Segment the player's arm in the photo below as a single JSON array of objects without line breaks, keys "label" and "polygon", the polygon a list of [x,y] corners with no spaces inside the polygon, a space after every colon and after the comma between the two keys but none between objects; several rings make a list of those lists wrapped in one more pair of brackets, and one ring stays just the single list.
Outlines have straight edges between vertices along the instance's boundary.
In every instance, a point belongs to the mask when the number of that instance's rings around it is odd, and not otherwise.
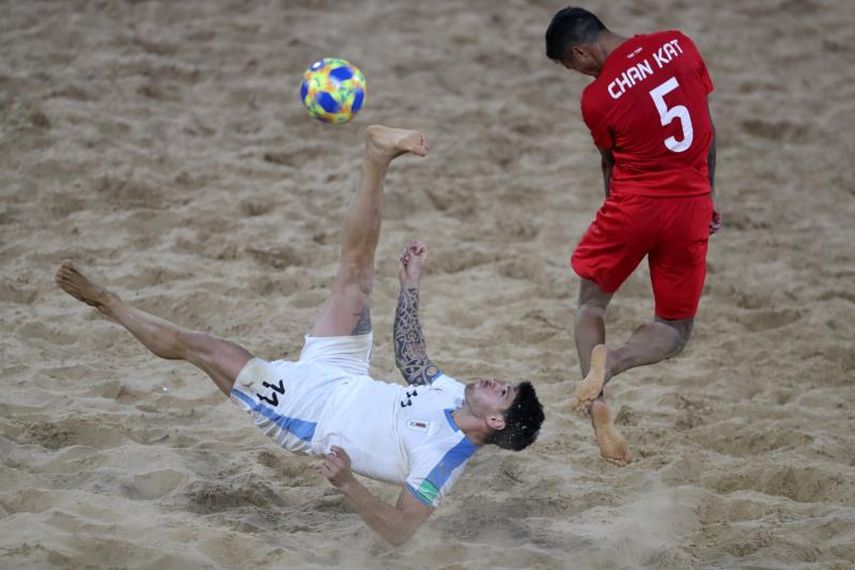
[{"label": "player's arm", "polygon": [[713,203],[713,216],[709,226],[710,234],[716,233],[721,227],[721,212],[715,186],[716,154],[716,133],[714,124],[710,112],[710,122],[712,130],[712,139],[709,146],[708,153],[708,172],[711,191],[711,196]]},{"label": "player's arm", "polygon": [[376,497],[354,477],[350,468],[350,459],[342,448],[333,446],[321,467],[322,474],[345,495],[346,502],[353,508],[366,524],[394,546],[400,545],[407,541],[431,515],[434,509],[424,504],[405,489],[401,493],[395,506],[391,506]]},{"label": "player's arm", "polygon": [[598,147],[601,155],[601,166],[603,174],[605,197],[608,198],[610,194],[610,183],[614,162],[614,158],[610,149],[605,149]]},{"label": "player's arm", "polygon": [[400,290],[393,327],[393,335],[396,363],[406,382],[411,385],[424,385],[432,383],[441,373],[428,357],[419,316],[419,283],[422,269],[427,259],[427,248],[422,242],[415,240],[408,243],[402,254],[399,272]]}]

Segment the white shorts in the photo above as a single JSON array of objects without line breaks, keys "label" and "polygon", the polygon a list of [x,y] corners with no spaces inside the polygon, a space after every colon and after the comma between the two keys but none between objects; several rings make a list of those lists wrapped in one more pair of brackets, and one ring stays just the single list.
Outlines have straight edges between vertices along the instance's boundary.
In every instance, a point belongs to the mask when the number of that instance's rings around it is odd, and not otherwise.
[{"label": "white shorts", "polygon": [[231,393],[231,399],[249,413],[256,426],[286,449],[297,452],[325,454],[332,443],[319,437],[326,418],[333,411],[327,410],[327,405],[338,387],[351,381],[356,377],[367,377],[373,340],[373,332],[358,336],[324,337],[307,336],[298,362],[279,360],[271,362],[256,357],[250,360],[239,373]]}]

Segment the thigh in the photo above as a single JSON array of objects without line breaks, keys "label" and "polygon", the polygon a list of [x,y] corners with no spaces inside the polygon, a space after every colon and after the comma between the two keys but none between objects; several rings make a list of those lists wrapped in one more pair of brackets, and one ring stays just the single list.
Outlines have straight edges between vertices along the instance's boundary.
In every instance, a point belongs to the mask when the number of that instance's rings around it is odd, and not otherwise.
[{"label": "thigh", "polygon": [[331,288],[330,292],[312,329],[310,335],[320,337],[347,336],[366,334],[371,331],[370,304],[370,296],[373,285],[373,270],[349,270],[341,268]]},{"label": "thigh", "polygon": [[661,319],[670,320],[690,319],[695,316],[704,285],[709,232],[709,221],[713,206],[707,196],[668,201],[668,211],[662,214],[668,219],[667,230],[661,237],[661,241],[649,254],[650,272],[655,301],[655,315]]},{"label": "thigh", "polygon": [[593,282],[606,294],[614,293],[637,267],[648,251],[650,244],[645,227],[646,219],[643,212],[639,212],[639,206],[637,197],[612,197],[605,202],[574,251],[571,260],[571,264],[575,272],[583,279]]}]

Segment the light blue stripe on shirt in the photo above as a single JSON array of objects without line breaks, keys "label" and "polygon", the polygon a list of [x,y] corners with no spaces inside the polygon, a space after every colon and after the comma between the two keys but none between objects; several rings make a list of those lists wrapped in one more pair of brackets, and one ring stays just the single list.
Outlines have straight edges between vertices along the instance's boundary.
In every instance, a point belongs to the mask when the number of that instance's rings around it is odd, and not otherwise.
[{"label": "light blue stripe on shirt", "polygon": [[431,471],[424,480],[429,485],[421,484],[422,489],[415,489],[410,485],[406,485],[411,493],[428,506],[432,506],[436,496],[451,476],[454,470],[470,458],[480,447],[464,436],[461,441],[448,451]]},{"label": "light blue stripe on shirt", "polygon": [[260,402],[256,402],[252,397],[234,388],[231,393],[239,399],[248,407],[250,412],[257,412],[275,423],[283,430],[290,432],[300,439],[308,442],[312,440],[316,427],[316,423],[280,415]]}]

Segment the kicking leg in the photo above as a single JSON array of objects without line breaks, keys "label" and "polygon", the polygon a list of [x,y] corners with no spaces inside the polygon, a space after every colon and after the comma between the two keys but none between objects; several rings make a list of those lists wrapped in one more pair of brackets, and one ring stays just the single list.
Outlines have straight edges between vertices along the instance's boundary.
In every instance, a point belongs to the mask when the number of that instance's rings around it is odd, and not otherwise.
[{"label": "kicking leg", "polygon": [[61,289],[80,301],[92,306],[125,328],[155,355],[165,359],[185,360],[195,365],[208,374],[220,390],[228,396],[238,374],[253,355],[237,344],[214,337],[206,333],[183,329],[165,320],[136,309],[124,302],[115,294],[95,284],[79,272],[72,262],[66,261],[58,268],[55,279]]},{"label": "kicking leg", "polygon": [[425,135],[417,131],[390,128],[375,125],[367,128],[361,184],[354,197],[345,218],[341,248],[339,267],[329,295],[311,332],[311,336],[344,336],[364,334],[371,330],[370,311],[370,294],[373,286],[374,266],[374,255],[380,235],[383,188],[388,167],[395,158],[407,152],[424,157],[429,149]]}]

